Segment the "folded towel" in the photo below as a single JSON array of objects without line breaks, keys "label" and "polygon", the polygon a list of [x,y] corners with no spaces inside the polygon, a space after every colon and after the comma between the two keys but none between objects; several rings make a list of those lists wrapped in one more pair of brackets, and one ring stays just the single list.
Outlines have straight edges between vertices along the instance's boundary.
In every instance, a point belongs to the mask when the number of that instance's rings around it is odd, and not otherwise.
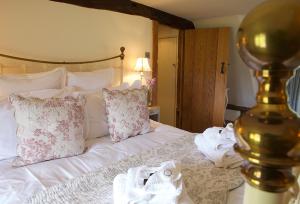
[{"label": "folded towel", "polygon": [[195,139],[195,143],[197,146],[198,150],[202,153],[210,160],[214,163],[216,167],[233,168],[237,167],[241,165],[243,160],[238,154],[234,152],[233,146],[236,142],[234,135],[233,126],[231,123],[224,128],[220,128],[216,127],[206,129],[203,134],[196,135]]},{"label": "folded towel", "polygon": [[174,161],[163,162],[159,167],[151,167],[143,166],[132,168],[128,170],[127,174],[121,174],[117,176],[114,180],[113,186],[113,190],[114,204],[155,204],[189,204],[193,203],[190,199],[185,190],[184,183],[183,183],[180,165]]},{"label": "folded towel", "polygon": [[218,127],[214,127],[206,129],[203,133],[203,134],[206,138],[206,139],[210,146],[216,149],[224,149],[231,148],[236,141],[234,134],[233,125],[234,124],[230,123],[224,128]]}]

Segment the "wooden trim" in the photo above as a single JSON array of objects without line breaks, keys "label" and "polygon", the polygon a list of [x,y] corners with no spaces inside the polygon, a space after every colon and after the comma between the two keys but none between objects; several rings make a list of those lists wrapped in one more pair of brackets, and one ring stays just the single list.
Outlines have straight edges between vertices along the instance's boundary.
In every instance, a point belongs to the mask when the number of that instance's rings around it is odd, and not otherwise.
[{"label": "wooden trim", "polygon": [[215,81],[214,94],[214,98],[212,125],[217,126],[222,126],[224,125],[225,117],[225,104],[224,102],[226,97],[225,94],[227,86],[227,66],[229,63],[229,42],[230,28],[225,27],[223,28],[219,28],[218,31],[218,39],[216,61]]},{"label": "wooden trim", "polygon": [[157,84],[158,80],[158,27],[159,23],[157,21],[153,21],[152,26],[153,43],[152,46],[152,77],[155,78],[156,78],[156,84],[153,89],[152,96],[152,101],[153,105],[157,105],[157,94],[158,88]]},{"label": "wooden trim", "polygon": [[185,19],[165,12],[130,0],[52,0],[50,1],[65,3],[88,8],[100,9],[114,11],[132,15],[137,15],[142,16],[166,25],[180,29],[191,29],[195,28],[193,22]]},{"label": "wooden trim", "polygon": [[237,111],[239,111],[243,114],[251,109],[252,108],[247,107],[234,105],[232,104],[228,104],[226,109]]},{"label": "wooden trim", "polygon": [[28,58],[18,57],[5,54],[0,54],[0,57],[3,57],[18,60],[32,62],[38,63],[51,64],[65,64],[63,65],[72,64],[85,64],[101,62],[110,60],[114,59],[119,58],[122,60],[123,60],[125,56],[124,51],[125,51],[125,47],[122,47],[120,48],[121,54],[112,57],[101,59],[92,60],[86,61],[68,61],[70,62],[62,61],[52,61],[36,59]]},{"label": "wooden trim", "polygon": [[177,128],[181,128],[182,126],[182,98],[183,94],[182,90],[182,86],[184,74],[184,69],[183,71],[184,65],[184,41],[185,31],[183,30],[179,30],[178,43],[178,60],[177,79],[177,99],[176,118],[176,126]]},{"label": "wooden trim", "polygon": [[[234,105],[232,104],[228,104],[226,108],[228,110],[239,111],[241,114],[242,115],[244,114],[252,108],[247,107]],[[225,125],[227,125],[229,123],[233,123],[236,121],[225,120]]]}]

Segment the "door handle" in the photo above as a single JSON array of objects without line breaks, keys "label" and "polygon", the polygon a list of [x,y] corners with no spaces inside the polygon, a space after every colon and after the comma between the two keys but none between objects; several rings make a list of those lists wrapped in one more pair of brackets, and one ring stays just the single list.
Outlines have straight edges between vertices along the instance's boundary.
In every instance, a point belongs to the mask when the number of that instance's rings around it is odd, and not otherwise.
[{"label": "door handle", "polygon": [[[223,74],[225,73],[225,68],[226,64],[227,63],[223,62],[221,64],[221,69],[220,73]],[[228,67],[230,64],[227,64]]]},{"label": "door handle", "polygon": [[224,68],[225,70],[225,62],[222,62],[221,65],[221,74],[224,74],[225,72]]}]

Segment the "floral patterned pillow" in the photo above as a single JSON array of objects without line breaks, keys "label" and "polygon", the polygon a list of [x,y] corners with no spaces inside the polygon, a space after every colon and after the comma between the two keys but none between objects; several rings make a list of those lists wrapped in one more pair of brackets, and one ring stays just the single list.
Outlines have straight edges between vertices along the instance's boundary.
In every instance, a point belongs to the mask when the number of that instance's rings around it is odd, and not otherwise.
[{"label": "floral patterned pillow", "polygon": [[113,90],[103,89],[103,94],[106,106],[106,111],[108,120],[109,130],[110,135],[113,142],[118,142],[139,134],[145,134],[151,130],[150,126],[150,122],[148,109],[147,104],[147,89],[143,87],[142,89],[138,89],[124,90],[123,91],[117,90]]},{"label": "floral patterned pillow", "polygon": [[84,110],[85,100],[84,96],[73,97],[69,96],[62,98],[39,99],[37,98],[27,98],[16,95],[10,95],[10,101],[15,109],[15,118],[18,126],[17,133],[17,157],[13,162],[13,166],[22,166],[48,160],[77,155],[83,153],[84,149],[84,119],[85,114]]}]

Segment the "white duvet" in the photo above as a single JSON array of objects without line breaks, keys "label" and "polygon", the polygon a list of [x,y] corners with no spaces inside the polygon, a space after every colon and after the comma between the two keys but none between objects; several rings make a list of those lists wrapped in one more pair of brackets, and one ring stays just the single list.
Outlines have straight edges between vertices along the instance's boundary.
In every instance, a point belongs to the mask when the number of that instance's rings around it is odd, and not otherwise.
[{"label": "white duvet", "polygon": [[[16,168],[11,167],[10,160],[0,161],[0,204],[18,204],[23,202],[34,193],[56,184],[62,183],[79,176],[85,173],[90,172],[116,161],[123,159],[130,155],[133,155],[138,153],[164,144],[188,134],[193,134],[182,130],[154,122],[152,122],[152,126],[155,128],[153,132],[131,138],[127,140],[114,144],[111,141],[109,137],[105,137],[97,139],[92,139],[87,141],[88,150],[85,154],[73,157],[55,160],[27,166]],[[230,194],[227,203],[232,204],[242,203],[243,188],[241,187],[229,193]]]}]

